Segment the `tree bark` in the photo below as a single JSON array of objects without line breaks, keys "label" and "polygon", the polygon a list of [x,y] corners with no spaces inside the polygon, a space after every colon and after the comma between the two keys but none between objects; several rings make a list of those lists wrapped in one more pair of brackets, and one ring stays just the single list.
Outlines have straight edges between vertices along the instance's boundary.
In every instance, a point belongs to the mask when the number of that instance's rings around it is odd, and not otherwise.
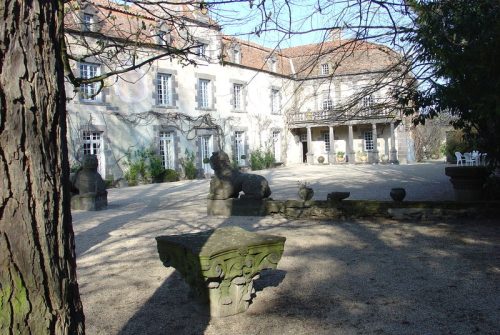
[{"label": "tree bark", "polygon": [[69,167],[67,155],[64,77],[60,42],[63,35],[62,17],[63,13],[62,1],[38,0],[1,0],[0,5],[0,236],[0,334],[84,334],[84,317],[76,277],[76,266],[69,194]]}]

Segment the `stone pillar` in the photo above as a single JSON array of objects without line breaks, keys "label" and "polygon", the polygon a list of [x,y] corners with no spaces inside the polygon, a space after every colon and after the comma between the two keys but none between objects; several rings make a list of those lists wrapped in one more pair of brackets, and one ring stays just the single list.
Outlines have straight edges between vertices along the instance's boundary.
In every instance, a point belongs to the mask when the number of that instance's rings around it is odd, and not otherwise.
[{"label": "stone pillar", "polygon": [[355,155],[353,141],[353,127],[352,125],[348,125],[348,136],[347,155],[348,163],[350,164],[354,164],[355,162]]},{"label": "stone pillar", "polygon": [[312,137],[311,126],[307,126],[307,145],[308,151],[306,155],[307,155],[307,164],[313,164],[314,162],[314,155],[312,149]]},{"label": "stone pillar", "polygon": [[333,126],[329,126],[329,130],[330,146],[330,150],[328,154],[328,158],[329,164],[334,164],[336,161],[335,143],[334,138],[334,128]]},{"label": "stone pillar", "polygon": [[396,142],[395,139],[395,127],[394,122],[391,122],[390,125],[390,148],[389,159],[390,163],[397,164],[399,163],[397,156]]},{"label": "stone pillar", "polygon": [[378,124],[374,123],[372,125],[372,132],[373,146],[373,150],[371,153],[370,163],[378,163],[379,161],[378,141],[377,136],[377,125]]}]

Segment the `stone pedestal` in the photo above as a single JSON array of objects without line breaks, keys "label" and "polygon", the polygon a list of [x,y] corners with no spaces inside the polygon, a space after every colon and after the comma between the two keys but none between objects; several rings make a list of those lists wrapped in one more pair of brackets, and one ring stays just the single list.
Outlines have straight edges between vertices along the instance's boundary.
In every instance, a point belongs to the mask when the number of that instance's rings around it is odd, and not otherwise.
[{"label": "stone pedestal", "polygon": [[172,266],[178,270],[190,286],[193,293],[202,303],[208,303],[210,307],[210,315],[218,317],[233,315],[247,310],[254,296],[253,281],[259,277],[260,272],[264,269],[275,269],[284,249],[285,238],[279,236],[259,234],[247,231],[237,227],[225,227],[198,233],[156,237],[159,256],[165,266]]},{"label": "stone pedestal", "polygon": [[95,211],[107,208],[107,193],[104,194],[89,193],[85,194],[72,195],[71,199],[71,209],[78,210],[82,210]]},{"label": "stone pedestal", "polygon": [[445,174],[450,177],[450,180],[453,186],[455,194],[455,199],[458,201],[479,201],[483,199],[484,191],[484,185],[489,174],[489,170],[485,167],[481,166],[454,166],[454,167],[445,167]]}]

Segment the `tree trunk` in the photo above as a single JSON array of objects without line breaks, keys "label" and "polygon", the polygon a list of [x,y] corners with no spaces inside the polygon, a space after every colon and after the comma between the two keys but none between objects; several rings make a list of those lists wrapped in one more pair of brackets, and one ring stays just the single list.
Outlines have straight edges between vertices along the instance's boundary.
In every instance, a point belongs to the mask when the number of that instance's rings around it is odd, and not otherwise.
[{"label": "tree trunk", "polygon": [[84,334],[84,317],[76,277],[76,266],[69,197],[69,167],[67,155],[64,79],[60,42],[63,34],[62,18],[63,12],[62,1],[36,0],[29,1],[13,0],[1,0],[0,5],[0,235],[0,334]]}]

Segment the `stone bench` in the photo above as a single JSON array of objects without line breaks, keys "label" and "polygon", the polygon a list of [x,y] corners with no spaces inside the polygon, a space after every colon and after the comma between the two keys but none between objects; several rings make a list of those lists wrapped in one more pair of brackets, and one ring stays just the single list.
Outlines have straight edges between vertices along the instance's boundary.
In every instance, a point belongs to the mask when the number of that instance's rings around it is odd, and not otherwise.
[{"label": "stone bench", "polygon": [[208,303],[210,308],[210,315],[220,317],[232,315],[246,311],[250,304],[254,294],[253,281],[259,277],[260,272],[264,269],[275,269],[284,249],[285,237],[261,234],[250,232],[237,227],[226,227],[197,233],[156,237],[159,256],[165,266],[172,266],[178,270],[190,286],[193,293],[202,303]]}]

